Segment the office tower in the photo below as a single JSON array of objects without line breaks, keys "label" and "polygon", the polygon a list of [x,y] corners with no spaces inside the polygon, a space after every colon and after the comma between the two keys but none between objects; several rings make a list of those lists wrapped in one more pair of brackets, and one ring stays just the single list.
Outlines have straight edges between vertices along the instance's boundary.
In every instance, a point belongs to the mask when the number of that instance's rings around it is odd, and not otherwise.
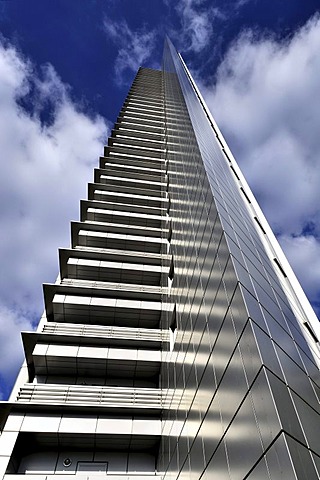
[{"label": "office tower", "polygon": [[45,311],[37,332],[23,332],[26,359],[9,402],[2,405],[2,433],[0,439],[0,464],[5,480],[53,480],[58,475],[75,475],[77,479],[100,479],[101,475],[116,480],[151,479],[267,479],[318,479],[320,471],[319,420],[319,328],[316,318],[186,67],[171,43],[166,41],[162,72],[143,68],[139,70],[118,118],[88,193],[88,201],[81,201],[81,221],[72,223],[72,249],[60,249],[60,276],[55,285],[44,285]]}]

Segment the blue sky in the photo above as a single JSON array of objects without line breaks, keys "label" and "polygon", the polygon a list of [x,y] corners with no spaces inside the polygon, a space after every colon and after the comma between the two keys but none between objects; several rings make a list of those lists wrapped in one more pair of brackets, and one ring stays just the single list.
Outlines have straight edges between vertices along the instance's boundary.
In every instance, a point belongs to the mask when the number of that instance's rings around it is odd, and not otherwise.
[{"label": "blue sky", "polygon": [[19,331],[35,327],[43,308],[41,283],[54,281],[58,271],[57,248],[70,245],[70,220],[79,218],[79,198],[86,198],[86,184],[90,181],[107,137],[139,65],[160,68],[164,36],[168,34],[192,71],[208,104],[318,314],[320,309],[320,214],[319,190],[320,178],[320,6],[318,0],[129,0],[13,0],[0,2],[0,217],[1,221],[0,244],[1,271],[0,282],[0,399],[7,397],[23,357]]}]

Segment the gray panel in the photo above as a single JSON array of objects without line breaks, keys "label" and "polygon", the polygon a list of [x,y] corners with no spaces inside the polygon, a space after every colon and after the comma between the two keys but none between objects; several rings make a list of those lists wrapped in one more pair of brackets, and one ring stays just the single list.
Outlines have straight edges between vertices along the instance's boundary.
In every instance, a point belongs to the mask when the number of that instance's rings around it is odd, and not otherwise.
[{"label": "gray panel", "polygon": [[220,406],[216,403],[212,403],[209,408],[200,428],[198,435],[203,439],[205,459],[208,464],[211,457],[215,451],[223,435],[223,431],[221,419]]},{"label": "gray panel", "polygon": [[319,408],[316,411],[312,408],[303,400],[297,395],[293,392],[291,392],[292,397],[294,405],[297,410],[298,417],[301,423],[304,434],[308,445],[310,449],[317,454],[320,455],[319,428],[320,419]]},{"label": "gray panel", "polygon": [[318,480],[319,478],[318,474],[313,461],[310,451],[305,447],[290,437],[286,435],[286,440],[291,456],[293,462],[297,477],[300,480]]},{"label": "gray panel", "polygon": [[251,480],[258,480],[256,479],[263,480],[271,480],[271,478],[269,475],[269,473],[266,462],[266,459],[263,457],[259,462],[253,469],[246,478],[246,479]]},{"label": "gray panel", "polygon": [[265,451],[269,447],[282,429],[282,426],[280,421],[276,404],[273,397],[272,392],[268,378],[266,369],[262,368],[253,383],[249,394],[251,398],[253,407],[259,428],[262,443]]},{"label": "gray panel", "polygon": [[296,411],[288,387],[274,375],[270,372],[266,371],[267,378],[270,385],[279,416],[282,425],[285,432],[291,435],[295,438],[305,444],[305,439],[303,434],[299,420],[297,417]]},{"label": "gray panel", "polygon": [[253,334],[251,322],[248,320],[238,344],[238,346],[243,364],[248,386],[250,386],[257,374],[263,364],[262,361],[257,344],[255,336]]},{"label": "gray panel", "polygon": [[206,465],[204,456],[203,443],[202,438],[198,435],[197,435],[191,447],[189,458],[190,458],[190,469],[192,473],[191,478],[195,479],[199,478],[204,470]]},{"label": "gray panel", "polygon": [[231,480],[231,476],[229,474],[227,459],[224,441],[222,441],[208,465],[203,476],[202,475],[201,480]]},{"label": "gray panel", "polygon": [[318,478],[320,478],[320,457],[317,455],[311,452],[311,456],[314,462],[315,466],[316,469],[318,474]]},{"label": "gray panel", "polygon": [[[277,353],[283,370],[286,383],[299,395],[303,397],[305,402],[310,403],[308,404],[317,410],[319,408],[319,404],[309,378],[303,368],[303,366],[297,351],[289,348],[286,354],[280,347],[279,348],[276,344],[275,347]],[[290,357],[292,357],[294,352],[295,354],[294,362]],[[288,346],[290,346],[290,342]]]},{"label": "gray panel", "polygon": [[226,430],[231,422],[236,411],[237,411],[247,392],[247,385],[242,363],[238,350],[235,350],[230,362],[218,387],[216,395],[212,403],[218,402],[221,407],[221,413],[224,430]]},{"label": "gray panel", "polygon": [[224,319],[223,323],[216,341],[213,349],[212,356],[215,374],[216,378],[216,382],[219,383],[223,375],[237,342],[233,326],[232,318],[230,312],[228,312]]},{"label": "gray panel", "polygon": [[284,434],[281,434],[276,440],[268,451],[265,456],[271,480],[299,480],[296,475],[295,472]]},{"label": "gray panel", "polygon": [[[259,430],[252,407],[251,400],[248,396],[242,404],[240,408],[237,412],[226,434],[225,439],[229,462],[230,474],[231,478],[239,480],[245,478],[246,474],[250,471],[252,467],[259,459],[263,453]],[[247,455],[249,451],[251,455]]]},{"label": "gray panel", "polygon": [[255,323],[250,320],[252,331],[255,337],[260,354],[263,364],[269,367],[272,372],[273,372],[282,379],[283,375],[281,368],[280,363],[275,350],[273,341],[271,340],[269,336],[264,333],[264,331],[259,328]]},{"label": "gray panel", "polygon": [[261,306],[264,317],[265,317],[268,330],[267,333],[280,344],[290,344],[292,336],[290,330],[287,325],[287,323],[282,315],[277,317],[276,319],[263,307]]},{"label": "gray panel", "polygon": [[230,309],[232,317],[234,327],[236,334],[238,338],[242,335],[243,328],[244,328],[248,318],[248,313],[242,295],[241,285],[239,283],[235,290],[232,298],[230,304]]}]

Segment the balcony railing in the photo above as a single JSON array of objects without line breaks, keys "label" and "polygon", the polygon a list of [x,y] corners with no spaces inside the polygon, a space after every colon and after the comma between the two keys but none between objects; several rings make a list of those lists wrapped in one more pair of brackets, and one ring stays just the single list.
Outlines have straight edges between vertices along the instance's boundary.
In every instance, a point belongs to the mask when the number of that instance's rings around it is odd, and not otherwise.
[{"label": "balcony railing", "polygon": [[[135,472],[133,473],[109,473],[103,474],[99,473],[99,478],[104,478],[104,477],[108,480],[162,480],[164,473],[155,473]],[[3,478],[3,480],[70,480],[70,474],[60,473],[50,474],[52,475],[40,474],[6,474]],[[76,480],[97,480],[97,473],[93,473],[92,475],[76,474],[72,475],[72,478]]]},{"label": "balcony railing", "polygon": [[158,389],[144,388],[108,387],[77,385],[34,384],[26,384],[20,389],[16,402],[44,404],[52,404],[81,405],[122,408],[162,409],[173,408],[172,402],[173,398],[172,393],[164,392]]},{"label": "balcony railing", "polygon": [[156,342],[169,342],[169,331],[165,330],[141,328],[118,327],[112,326],[108,326],[88,325],[69,323],[61,323],[49,322],[43,326],[43,333],[61,335],[70,335],[94,337],[129,340],[147,341]]}]

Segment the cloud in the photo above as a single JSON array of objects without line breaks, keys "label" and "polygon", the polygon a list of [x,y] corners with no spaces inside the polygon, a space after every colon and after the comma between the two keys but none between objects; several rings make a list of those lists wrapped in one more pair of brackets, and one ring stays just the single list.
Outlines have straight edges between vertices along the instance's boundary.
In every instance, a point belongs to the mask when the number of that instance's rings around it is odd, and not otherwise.
[{"label": "cloud", "polygon": [[[250,2],[253,0],[237,0],[236,0],[234,6],[233,4],[233,8],[238,8],[238,9],[242,7]],[[255,3],[255,0],[252,1],[254,1]]]},{"label": "cloud", "polygon": [[209,7],[205,6],[205,0],[180,0],[177,4],[176,9],[181,17],[182,31],[183,43],[183,51],[191,51],[195,53],[198,53],[208,46],[213,33],[213,22],[216,17],[221,17],[222,15],[221,11],[217,8]]},{"label": "cloud", "polygon": [[8,383],[12,382],[21,360],[21,351],[18,330],[31,329],[40,316],[43,307],[41,282],[54,281],[58,272],[57,247],[70,245],[69,220],[78,218],[79,198],[86,196],[86,183],[92,179],[92,167],[98,164],[98,158],[103,150],[103,140],[109,135],[106,123],[99,115],[91,117],[85,114],[69,95],[70,88],[62,82],[57,73],[51,65],[44,66],[37,72],[32,63],[11,46],[2,42],[0,46],[0,136],[1,158],[0,195],[0,219],[1,223],[0,242],[1,269],[0,284],[0,377]]},{"label": "cloud", "polygon": [[17,370],[23,361],[23,353],[21,335],[20,331],[30,330],[32,321],[26,315],[23,311],[19,310],[10,309],[1,304],[0,305],[0,320],[1,342],[1,349],[0,392],[0,400],[5,400],[10,392],[12,382],[17,373]]},{"label": "cloud", "polygon": [[114,67],[117,81],[121,83],[125,82],[125,75],[127,71],[134,72],[147,61],[149,60],[154,50],[156,38],[157,34],[155,30],[148,30],[144,27],[141,28],[135,31],[130,29],[126,21],[124,20],[116,22],[106,18],[104,21],[104,29],[107,35],[119,48]]},{"label": "cloud", "polygon": [[[302,235],[297,237],[293,237],[289,235],[281,235],[279,238],[280,244],[285,251],[288,259],[293,268],[298,272],[300,272],[300,279],[305,288],[308,292],[311,301],[319,304],[319,292],[320,270],[320,243],[313,235]],[[308,266],[312,266],[312,268],[307,268]]]},{"label": "cloud", "polygon": [[[241,35],[229,50],[218,71],[215,88],[204,88],[206,99],[219,125],[229,142],[247,179],[260,203],[269,221],[279,237],[292,262],[297,274],[310,297],[314,299],[320,292],[320,270],[311,258],[320,250],[320,207],[319,194],[320,172],[320,139],[319,134],[320,112],[320,89],[319,85],[320,71],[320,17],[316,15],[289,39],[278,41],[274,38],[258,36],[249,30]],[[314,284],[307,280],[313,278]]]}]

